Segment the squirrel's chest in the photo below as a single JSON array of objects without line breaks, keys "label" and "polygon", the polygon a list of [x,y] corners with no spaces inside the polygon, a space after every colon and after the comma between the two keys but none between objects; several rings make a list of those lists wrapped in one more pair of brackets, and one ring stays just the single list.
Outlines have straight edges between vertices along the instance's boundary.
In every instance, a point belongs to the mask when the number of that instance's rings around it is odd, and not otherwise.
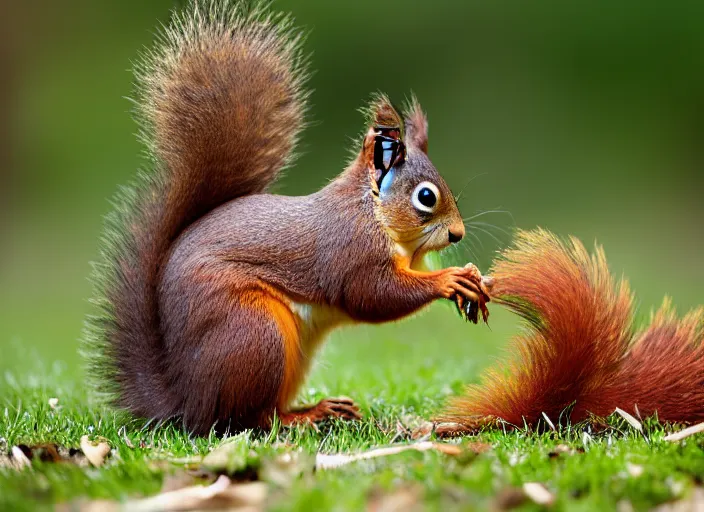
[{"label": "squirrel's chest", "polygon": [[300,345],[303,354],[310,356],[321,343],[332,329],[352,321],[348,315],[339,309],[330,306],[324,305],[306,303],[290,302],[291,311],[296,318],[299,326]]}]

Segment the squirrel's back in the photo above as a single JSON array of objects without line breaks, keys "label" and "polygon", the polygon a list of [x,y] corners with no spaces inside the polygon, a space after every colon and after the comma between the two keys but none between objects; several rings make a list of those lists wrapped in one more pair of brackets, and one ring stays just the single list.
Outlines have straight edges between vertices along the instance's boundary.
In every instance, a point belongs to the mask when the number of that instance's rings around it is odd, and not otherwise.
[{"label": "squirrel's back", "polygon": [[216,207],[235,198],[265,191],[292,159],[292,152],[303,124],[307,92],[302,88],[307,75],[300,48],[301,34],[295,30],[289,17],[268,13],[266,3],[219,0],[192,0],[182,12],[174,13],[171,24],[160,34],[156,47],[144,55],[136,67],[137,88],[136,113],[142,129],[140,135],[148,148],[149,168],[141,172],[133,185],[120,191],[115,212],[108,216],[101,249],[102,260],[94,270],[96,316],[89,318],[83,344],[96,386],[114,403],[144,417],[168,417],[176,413],[163,370],[163,345],[158,308],[157,288],[163,263],[174,241],[186,227]]}]

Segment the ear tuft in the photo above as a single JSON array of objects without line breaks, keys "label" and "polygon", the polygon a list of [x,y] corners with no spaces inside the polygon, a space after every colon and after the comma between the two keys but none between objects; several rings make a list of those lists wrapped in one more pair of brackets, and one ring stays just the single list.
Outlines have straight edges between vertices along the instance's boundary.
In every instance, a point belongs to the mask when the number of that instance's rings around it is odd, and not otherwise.
[{"label": "ear tuft", "polygon": [[406,141],[407,145],[417,148],[427,154],[428,148],[428,124],[426,116],[414,94],[406,104],[404,112],[406,135]]},{"label": "ear tuft", "polygon": [[403,137],[403,121],[401,116],[385,94],[381,93],[377,93],[372,96],[372,100],[367,108],[363,110],[368,127],[382,126],[391,127],[399,127],[401,131],[401,137]]}]

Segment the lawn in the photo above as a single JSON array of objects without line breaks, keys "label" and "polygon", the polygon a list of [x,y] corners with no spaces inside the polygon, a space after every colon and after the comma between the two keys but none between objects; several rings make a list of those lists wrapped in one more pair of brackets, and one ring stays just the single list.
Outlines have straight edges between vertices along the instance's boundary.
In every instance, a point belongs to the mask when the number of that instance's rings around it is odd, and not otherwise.
[{"label": "lawn", "polygon": [[[240,465],[236,478],[265,480],[267,509],[278,510],[411,509],[415,506],[441,510],[503,509],[513,505],[526,510],[541,508],[518,491],[527,482],[541,483],[555,497],[555,509],[582,510],[644,510],[665,502],[687,499],[704,476],[704,434],[674,444],[661,439],[669,428],[650,421],[644,423],[644,436],[620,418],[611,418],[607,430],[589,435],[587,426],[575,426],[543,433],[488,431],[470,439],[451,441],[460,444],[461,454],[449,455],[435,451],[411,452],[351,463],[336,469],[312,470],[315,454],[355,453],[385,445],[414,443],[410,431],[439,408],[447,396],[460,390],[465,382],[475,381],[481,371],[503,353],[496,340],[508,337],[516,328],[513,317],[494,307],[490,330],[483,326],[456,326],[460,321],[450,307],[437,305],[417,319],[380,328],[356,327],[332,335],[299,399],[305,403],[328,396],[349,395],[363,408],[364,420],[357,423],[330,422],[315,428],[277,428],[271,433],[253,432],[234,440],[247,456],[249,470]],[[0,409],[0,447],[5,454],[14,446],[50,442],[77,448],[83,435],[106,437],[113,451],[102,468],[88,468],[69,463],[36,462],[21,472],[7,467],[0,469],[0,510],[31,510],[63,503],[71,510],[89,506],[91,500],[129,500],[159,493],[163,486],[171,487],[181,478],[194,479],[193,463],[223,442],[215,437],[192,438],[174,427],[143,428],[142,423],[93,403],[79,373],[59,364],[50,365],[39,356],[29,364],[34,370],[8,373],[3,377],[3,405]],[[288,462],[284,469],[270,470],[285,457]]]}]

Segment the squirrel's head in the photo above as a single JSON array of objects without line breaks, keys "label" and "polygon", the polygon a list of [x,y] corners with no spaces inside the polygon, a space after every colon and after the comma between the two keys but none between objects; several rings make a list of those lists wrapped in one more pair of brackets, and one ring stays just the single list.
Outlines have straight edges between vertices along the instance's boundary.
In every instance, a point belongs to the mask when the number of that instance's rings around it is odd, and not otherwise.
[{"label": "squirrel's head", "polygon": [[385,96],[381,95],[375,98],[368,112],[369,127],[365,135],[362,150],[359,156],[369,172],[371,190],[375,198],[376,215],[386,232],[397,245],[399,251],[413,262],[419,260],[426,252],[442,249],[461,240],[466,232],[454,195],[427,156],[427,120],[418,102],[413,98],[408,103],[402,117]]}]

